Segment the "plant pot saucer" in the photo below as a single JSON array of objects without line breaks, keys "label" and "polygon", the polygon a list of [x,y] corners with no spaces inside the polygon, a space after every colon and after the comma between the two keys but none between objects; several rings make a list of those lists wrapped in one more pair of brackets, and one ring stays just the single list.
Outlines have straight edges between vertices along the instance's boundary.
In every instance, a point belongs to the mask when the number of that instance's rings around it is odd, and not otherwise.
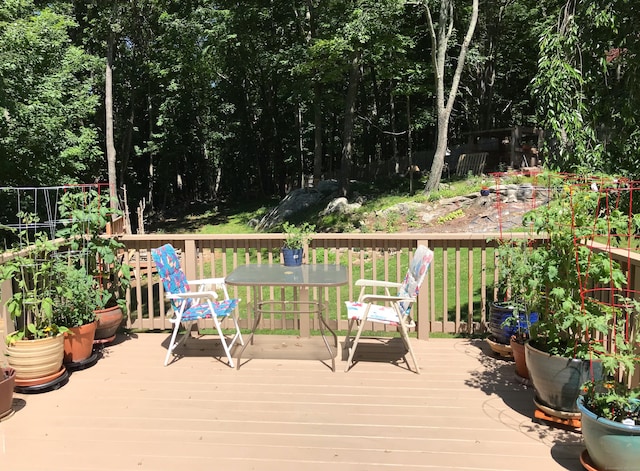
[{"label": "plant pot saucer", "polygon": [[4,414],[0,414],[0,422],[1,422],[10,418],[15,414],[15,410],[11,408],[3,413]]},{"label": "plant pot saucer", "polygon": [[99,356],[98,352],[94,351],[88,358],[75,362],[64,363],[64,366],[70,371],[76,371],[85,369],[90,367],[94,365],[97,361]]},{"label": "plant pot saucer", "polygon": [[14,391],[20,393],[37,393],[57,389],[68,381],[69,374],[66,368],[63,365],[59,371],[51,375],[45,377],[27,380],[22,380],[16,379],[15,384]]},{"label": "plant pot saucer", "polygon": [[586,449],[581,453],[580,457],[580,461],[583,467],[588,471],[602,471],[598,468],[597,468],[591,459],[589,455],[587,450]]},{"label": "plant pot saucer", "polygon": [[95,339],[94,341],[94,345],[103,345],[111,342],[115,340],[116,336],[116,334],[113,335],[107,338],[101,339]]},{"label": "plant pot saucer", "polygon": [[574,412],[558,410],[552,408],[544,405],[539,402],[535,397],[534,399],[534,403],[536,407],[547,415],[561,419],[571,420],[574,419],[581,419],[581,412]]},{"label": "plant pot saucer", "polygon": [[486,341],[489,345],[492,351],[500,356],[504,358],[513,358],[513,354],[511,346],[507,344],[496,342],[494,337],[492,336],[486,338]]}]

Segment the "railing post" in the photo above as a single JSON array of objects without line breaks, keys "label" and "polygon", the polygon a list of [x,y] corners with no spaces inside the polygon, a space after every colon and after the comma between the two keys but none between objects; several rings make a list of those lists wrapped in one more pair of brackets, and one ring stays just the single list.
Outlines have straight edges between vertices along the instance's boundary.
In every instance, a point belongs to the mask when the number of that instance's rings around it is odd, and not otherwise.
[{"label": "railing post", "polygon": [[[418,339],[428,340],[431,328],[430,307],[430,303],[431,301],[428,294],[430,292],[429,283],[429,272],[423,283],[423,288],[419,290],[417,301],[417,335]],[[429,240],[416,240],[416,246],[423,245],[433,250],[433,247],[429,247]],[[434,270],[435,257],[434,258],[428,271]]]},{"label": "railing post", "polygon": [[195,239],[186,239],[185,242],[185,247],[184,260],[185,266],[184,268],[185,274],[188,280],[193,280],[198,278],[197,273],[197,255]]},{"label": "railing post", "polygon": [[[4,340],[7,334],[14,331],[14,327],[12,319],[7,310],[6,304],[8,300],[13,294],[13,287],[12,280],[11,279],[0,282],[0,354],[4,358],[5,349],[5,344]],[[3,364],[0,361],[0,366]]]}]

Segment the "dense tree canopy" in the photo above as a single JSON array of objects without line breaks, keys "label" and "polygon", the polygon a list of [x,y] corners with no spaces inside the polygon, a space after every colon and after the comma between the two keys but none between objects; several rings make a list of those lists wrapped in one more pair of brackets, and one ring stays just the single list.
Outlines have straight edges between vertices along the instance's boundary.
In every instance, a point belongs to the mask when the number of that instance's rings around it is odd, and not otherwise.
[{"label": "dense tree canopy", "polygon": [[[439,12],[441,0],[397,0],[215,1],[138,0],[134,2],[6,0],[0,7],[0,185],[36,185],[107,180],[106,154],[105,69],[111,49],[113,129],[118,186],[126,185],[133,206],[143,198],[156,210],[184,201],[282,194],[301,184],[303,175],[339,179],[346,194],[350,179],[405,172],[412,158],[421,155],[422,170],[429,170],[437,135],[437,97],[429,19],[425,7]],[[448,146],[465,143],[465,132],[518,125],[543,126],[549,139],[547,163],[566,172],[583,167],[633,174],[638,167],[637,78],[639,37],[633,29],[640,14],[631,1],[546,0],[533,4],[519,0],[480,2],[478,20],[448,121]],[[450,82],[472,12],[471,1],[446,1],[454,13],[448,31],[444,83]],[[434,14],[432,27],[438,28],[439,16]]]}]

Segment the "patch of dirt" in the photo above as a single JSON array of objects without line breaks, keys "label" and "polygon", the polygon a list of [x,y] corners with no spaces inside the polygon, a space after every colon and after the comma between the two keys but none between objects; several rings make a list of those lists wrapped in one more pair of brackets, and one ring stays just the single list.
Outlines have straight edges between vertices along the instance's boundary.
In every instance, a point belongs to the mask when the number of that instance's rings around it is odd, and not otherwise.
[{"label": "patch of dirt", "polygon": [[522,226],[522,218],[525,213],[546,202],[545,198],[518,198],[508,203],[493,191],[489,196],[482,196],[475,194],[445,199],[432,203],[404,203],[368,216],[365,222],[366,226],[373,231],[379,228],[384,231],[392,227],[396,227],[396,232],[425,232],[442,233],[471,232],[478,233],[506,231]]}]

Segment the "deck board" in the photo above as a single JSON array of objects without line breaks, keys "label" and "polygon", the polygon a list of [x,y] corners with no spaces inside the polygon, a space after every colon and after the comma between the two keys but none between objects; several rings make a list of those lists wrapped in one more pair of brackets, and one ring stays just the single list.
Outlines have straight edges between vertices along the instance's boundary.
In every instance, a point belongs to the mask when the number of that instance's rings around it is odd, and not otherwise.
[{"label": "deck board", "polygon": [[[335,374],[326,365],[327,352],[318,338],[260,336],[245,352],[246,363],[237,371],[210,355],[216,341],[195,339],[180,358],[167,367],[162,367],[166,345],[166,334],[147,333],[135,335],[105,349],[96,366],[72,373],[67,384],[57,390],[41,394],[15,394],[16,415],[0,423],[0,470],[20,471],[101,470],[277,470],[461,470],[582,470],[578,457],[584,447],[579,433],[533,422],[533,391],[516,382],[512,362],[494,357],[482,340],[434,339],[413,342],[423,374],[408,372],[395,346],[369,341],[353,368],[345,374],[343,353],[338,355]],[[376,348],[375,361],[366,361],[363,356]]]}]

